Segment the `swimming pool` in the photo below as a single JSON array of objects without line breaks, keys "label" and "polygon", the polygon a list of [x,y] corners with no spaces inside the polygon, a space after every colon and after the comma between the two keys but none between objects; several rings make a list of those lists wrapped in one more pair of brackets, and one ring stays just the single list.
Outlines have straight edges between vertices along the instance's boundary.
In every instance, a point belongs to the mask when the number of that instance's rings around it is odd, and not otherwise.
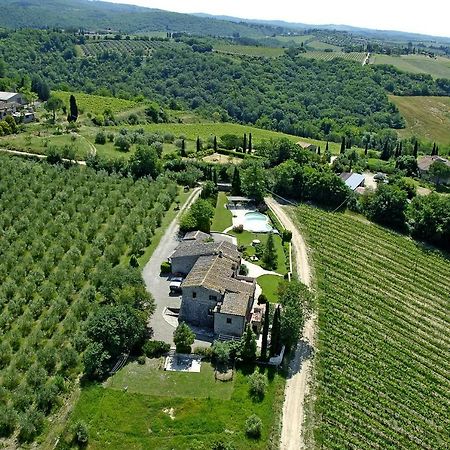
[{"label": "swimming pool", "polygon": [[258,212],[254,211],[255,212],[249,212],[245,214],[244,218],[244,222],[243,226],[245,230],[253,232],[262,233],[274,231],[270,223],[268,216]]}]

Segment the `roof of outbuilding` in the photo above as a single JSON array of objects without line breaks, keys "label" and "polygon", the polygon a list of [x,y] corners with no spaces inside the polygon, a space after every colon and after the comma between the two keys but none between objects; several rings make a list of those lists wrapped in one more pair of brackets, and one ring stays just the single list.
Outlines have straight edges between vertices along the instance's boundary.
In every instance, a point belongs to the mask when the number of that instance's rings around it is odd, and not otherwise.
[{"label": "roof of outbuilding", "polygon": [[224,314],[236,315],[241,316],[246,316],[249,302],[249,296],[245,293],[241,293],[227,292],[224,297],[222,304],[218,305],[217,312]]},{"label": "roof of outbuilding", "polygon": [[347,186],[354,191],[357,188],[363,183],[365,179],[364,175],[356,173],[351,173],[349,177],[348,175],[347,177],[348,173],[344,173],[340,175],[342,176],[341,177]]},{"label": "roof of outbuilding", "polygon": [[18,93],[10,92],[0,91],[0,101],[6,101],[12,98],[17,95],[18,95]]},{"label": "roof of outbuilding", "polygon": [[297,145],[304,149],[307,149],[312,147],[316,147],[315,144],[313,144],[303,141],[299,141],[295,144]]},{"label": "roof of outbuilding", "polygon": [[432,155],[434,156],[426,156],[422,158],[418,161],[418,166],[420,170],[424,171],[428,171],[431,165],[435,162],[441,162],[445,164],[450,167],[450,161],[444,158],[437,155]]},{"label": "roof of outbuilding", "polygon": [[196,256],[212,256],[221,254],[226,258],[236,262],[240,262],[240,255],[235,245],[227,241],[215,242],[203,242],[197,239],[192,240],[183,240],[171,256],[171,259],[179,257]]},{"label": "roof of outbuilding", "polygon": [[191,231],[186,233],[183,239],[185,241],[189,240],[193,240],[204,241],[211,238],[211,236],[210,235],[199,230],[195,230],[197,231]]}]

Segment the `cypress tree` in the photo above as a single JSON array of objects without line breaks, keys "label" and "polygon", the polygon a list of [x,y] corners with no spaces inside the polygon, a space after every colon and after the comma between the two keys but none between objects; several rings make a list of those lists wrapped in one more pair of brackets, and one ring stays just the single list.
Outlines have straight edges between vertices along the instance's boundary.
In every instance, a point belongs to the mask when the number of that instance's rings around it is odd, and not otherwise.
[{"label": "cypress tree", "polygon": [[233,196],[234,195],[238,196],[242,194],[241,190],[241,183],[240,174],[239,170],[237,166],[235,166],[233,174],[231,191]]},{"label": "cypress tree", "polygon": [[269,330],[270,314],[270,304],[267,302],[265,305],[265,311],[263,329],[262,333],[261,352],[261,358],[265,361],[267,357],[268,335]]},{"label": "cypress tree", "polygon": [[271,270],[276,269],[277,265],[277,256],[275,248],[273,233],[270,233],[268,237],[266,245],[263,253],[263,257],[262,259],[266,267]]},{"label": "cypress tree", "polygon": [[368,154],[368,142],[366,142],[365,147],[364,155],[367,156]]},{"label": "cypress tree", "polygon": [[217,152],[217,138],[218,137],[214,136],[213,146],[214,152]]},{"label": "cypress tree", "polygon": [[215,169],[214,167],[213,172],[212,177],[213,175],[213,181],[216,186],[217,186],[218,180],[216,167]]},{"label": "cypress tree", "polygon": [[329,142],[328,141],[326,143],[325,152],[326,154],[329,150]]},{"label": "cypress tree", "polygon": [[246,329],[243,336],[241,340],[242,344],[242,355],[241,353],[242,359],[246,362],[253,362],[256,358],[256,352],[257,346],[256,341],[256,337],[249,325],[247,325]]},{"label": "cypress tree", "polygon": [[401,156],[403,151],[403,146],[402,141],[400,141],[399,150],[399,156]]},{"label": "cypress tree", "polygon": [[186,152],[185,139],[182,139],[181,146],[181,155],[182,157],[186,157],[187,156]]},{"label": "cypress tree", "polygon": [[319,155],[321,155],[321,148],[322,147],[318,146],[317,153]]},{"label": "cypress tree", "polygon": [[273,356],[279,354],[281,345],[281,315],[280,306],[278,306],[274,314],[271,335],[270,356]]},{"label": "cypress tree", "polygon": [[436,150],[436,143],[433,143],[433,147],[431,153],[431,154],[433,157],[436,153],[435,154]]},{"label": "cypress tree", "polygon": [[340,151],[340,154],[344,154],[345,153],[346,145],[345,136],[343,136],[342,139]]},{"label": "cypress tree", "polygon": [[414,144],[413,156],[416,158],[418,157],[418,144],[417,140]]},{"label": "cypress tree", "polygon": [[75,95],[70,95],[69,101],[70,107],[69,106],[70,111],[68,117],[68,122],[76,122],[78,118],[78,109],[75,97],[73,96]]},{"label": "cypress tree", "polygon": [[198,137],[197,136],[196,145],[196,151],[199,152],[200,152],[201,148],[200,138]]},{"label": "cypress tree", "polygon": [[249,154],[252,153],[252,133],[249,133],[248,151]]},{"label": "cypress tree", "polygon": [[436,146],[435,153],[436,156],[440,155],[439,154],[439,148],[440,147]]},{"label": "cypress tree", "polygon": [[246,153],[247,149],[247,135],[248,134],[244,133],[243,140],[243,153]]}]

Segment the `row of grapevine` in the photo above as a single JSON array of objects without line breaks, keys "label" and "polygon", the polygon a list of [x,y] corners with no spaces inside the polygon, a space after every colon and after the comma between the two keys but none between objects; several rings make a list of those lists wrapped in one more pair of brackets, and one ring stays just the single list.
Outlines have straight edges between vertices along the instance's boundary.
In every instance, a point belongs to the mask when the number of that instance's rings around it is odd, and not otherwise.
[{"label": "row of grapevine", "polygon": [[130,255],[140,255],[150,243],[157,227],[176,196],[177,186],[163,178],[151,183],[146,180],[135,181],[79,167],[65,169],[5,156],[0,158],[0,431],[0,437],[9,435],[18,427],[20,441],[33,440],[45,423],[44,417],[57,409],[64,393],[69,392],[81,369],[80,354],[84,348],[82,328],[85,321],[103,300],[109,282],[112,287],[122,272],[137,283],[143,284],[138,270],[129,266]]},{"label": "row of grapevine", "polygon": [[348,52],[350,53],[342,52],[336,52],[314,51],[309,51],[300,55],[303,57],[311,58],[326,61],[330,61],[336,58],[344,59],[350,61],[354,61],[362,64],[366,57],[366,53],[354,52]]},{"label": "row of grapevine", "polygon": [[316,438],[322,449],[424,449],[435,450],[447,448],[450,443],[448,406],[450,402],[450,332],[449,302],[450,284],[450,261],[436,252],[425,249],[407,238],[347,215],[325,212],[315,208],[301,206],[296,210],[299,226],[308,238],[318,276],[319,306],[318,393],[316,408]]}]

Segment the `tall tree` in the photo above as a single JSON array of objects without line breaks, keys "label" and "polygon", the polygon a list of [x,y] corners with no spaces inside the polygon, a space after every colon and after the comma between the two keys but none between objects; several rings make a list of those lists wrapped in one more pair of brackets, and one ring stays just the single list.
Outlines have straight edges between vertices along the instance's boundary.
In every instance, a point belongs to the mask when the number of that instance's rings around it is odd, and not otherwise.
[{"label": "tall tree", "polygon": [[241,339],[242,347],[241,353],[242,359],[246,362],[253,362],[256,358],[256,349],[257,351],[256,337],[251,328],[248,324],[245,331]]},{"label": "tall tree", "polygon": [[436,155],[436,143],[433,143],[433,147],[431,153],[432,156]]},{"label": "tall tree", "polygon": [[233,174],[231,191],[232,195],[238,196],[242,194],[241,187],[241,183],[239,167],[235,166]]},{"label": "tall tree", "polygon": [[186,152],[186,148],[185,139],[182,139],[181,144],[181,155],[182,157],[186,157],[187,156]]},{"label": "tall tree", "polygon": [[56,119],[56,114],[58,110],[62,109],[64,105],[62,100],[58,97],[54,96],[50,96],[45,105],[45,109],[50,112],[52,112],[52,118],[54,123]]},{"label": "tall tree", "polygon": [[274,238],[273,233],[270,233],[268,237],[266,245],[264,251],[262,260],[264,264],[268,269],[272,270],[276,269],[277,265],[277,255],[275,247]]},{"label": "tall tree", "polygon": [[317,154],[320,155],[321,155],[321,148],[319,145],[317,149]]},{"label": "tall tree", "polygon": [[340,154],[344,154],[346,149],[346,143],[345,136],[342,137],[342,138],[340,150]]},{"label": "tall tree", "polygon": [[251,154],[253,149],[252,146],[252,133],[249,133],[249,138],[248,149],[248,153]]},{"label": "tall tree", "polygon": [[78,118],[78,108],[76,100],[74,95],[70,95],[69,102],[69,110],[68,119],[67,117],[68,122],[76,122]]},{"label": "tall tree", "polygon": [[265,305],[265,311],[263,327],[262,333],[261,352],[261,356],[262,360],[266,360],[267,356],[268,342],[268,336],[270,321],[270,304],[267,302]]},{"label": "tall tree", "polygon": [[244,133],[243,138],[243,153],[246,153],[247,147],[247,135],[248,134]]},{"label": "tall tree", "polygon": [[213,145],[214,152],[217,152],[218,147],[217,144],[217,136],[214,136]]},{"label": "tall tree", "polygon": [[274,314],[271,333],[270,356],[273,356],[279,354],[281,349],[281,313],[280,306],[277,306]]},{"label": "tall tree", "polygon": [[416,159],[418,156],[418,141],[415,141],[414,146],[413,153],[413,155]]},{"label": "tall tree", "polygon": [[201,151],[201,144],[200,137],[197,137],[196,144],[196,151],[199,152]]},{"label": "tall tree", "polygon": [[367,156],[368,154],[368,142],[366,142],[365,145],[364,155]]}]

